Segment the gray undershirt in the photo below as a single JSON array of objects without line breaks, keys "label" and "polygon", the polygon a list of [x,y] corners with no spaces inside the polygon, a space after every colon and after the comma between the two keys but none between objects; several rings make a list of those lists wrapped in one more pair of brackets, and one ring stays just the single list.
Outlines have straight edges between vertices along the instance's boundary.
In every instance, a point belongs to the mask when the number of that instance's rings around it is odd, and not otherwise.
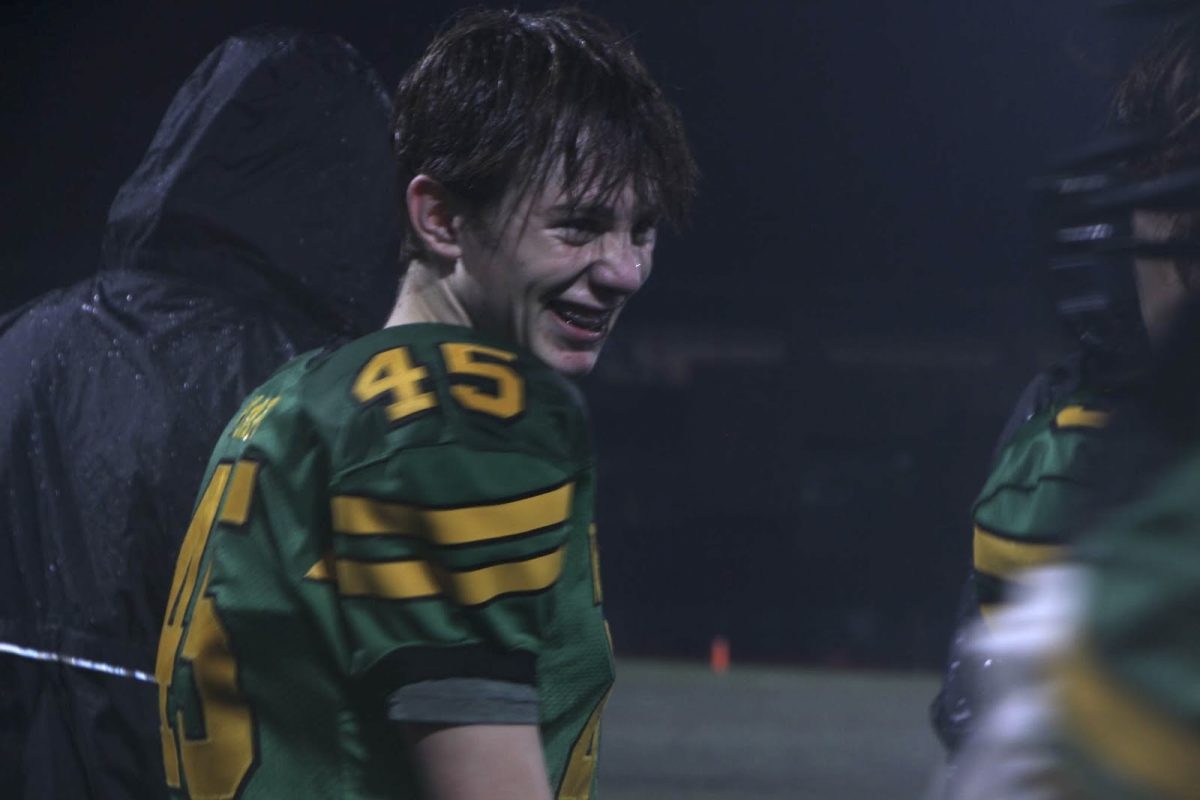
[{"label": "gray undershirt", "polygon": [[389,698],[388,717],[394,721],[460,724],[537,724],[539,720],[537,692],[533,687],[523,684],[476,678],[451,678],[418,682],[396,690]]}]

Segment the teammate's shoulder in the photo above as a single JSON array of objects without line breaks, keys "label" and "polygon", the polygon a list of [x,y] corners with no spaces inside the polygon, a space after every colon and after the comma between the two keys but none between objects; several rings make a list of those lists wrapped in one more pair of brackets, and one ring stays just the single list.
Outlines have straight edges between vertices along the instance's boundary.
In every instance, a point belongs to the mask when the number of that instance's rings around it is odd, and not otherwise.
[{"label": "teammate's shoulder", "polygon": [[976,526],[987,536],[1045,544],[1062,541],[1095,499],[1105,446],[1101,434],[1108,428],[1115,404],[1113,396],[1082,381],[1076,363],[1067,359],[1040,373],[1025,391],[1007,431],[998,444],[988,476],[974,504],[972,514]]},{"label": "teammate's shoulder", "polygon": [[1068,357],[1053,364],[1034,377],[1019,398],[996,448],[997,462],[1007,449],[1027,447],[1031,441],[1046,436],[1067,433],[1093,434],[1107,427],[1115,406],[1115,398],[1112,390],[1092,385],[1086,379],[1076,357]]}]

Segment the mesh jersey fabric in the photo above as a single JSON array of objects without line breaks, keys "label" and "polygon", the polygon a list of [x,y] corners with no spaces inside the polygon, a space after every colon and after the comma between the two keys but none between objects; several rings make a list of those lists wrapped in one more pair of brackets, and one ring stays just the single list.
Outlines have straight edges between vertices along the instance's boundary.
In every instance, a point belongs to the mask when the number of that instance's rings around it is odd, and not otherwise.
[{"label": "mesh jersey fabric", "polygon": [[600,709],[612,682],[613,666],[600,600],[593,519],[594,477],[587,421],[576,388],[529,354],[454,325],[405,325],[367,336],[340,349],[301,357],[253,393],[219,440],[177,568],[157,661],[165,761],[175,796],[419,797],[417,776],[396,722],[536,722],[540,730],[551,784],[562,798],[589,796],[594,779]]}]

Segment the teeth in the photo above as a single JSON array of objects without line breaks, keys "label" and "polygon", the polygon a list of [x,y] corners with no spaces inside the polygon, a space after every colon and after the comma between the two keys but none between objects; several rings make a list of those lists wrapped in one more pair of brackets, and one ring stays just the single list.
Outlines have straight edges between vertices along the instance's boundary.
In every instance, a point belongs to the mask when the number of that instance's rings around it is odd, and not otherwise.
[{"label": "teeth", "polygon": [[603,331],[609,315],[607,311],[602,312],[586,309],[578,306],[559,303],[554,306],[555,312],[566,321],[573,325],[590,331],[597,332]]}]

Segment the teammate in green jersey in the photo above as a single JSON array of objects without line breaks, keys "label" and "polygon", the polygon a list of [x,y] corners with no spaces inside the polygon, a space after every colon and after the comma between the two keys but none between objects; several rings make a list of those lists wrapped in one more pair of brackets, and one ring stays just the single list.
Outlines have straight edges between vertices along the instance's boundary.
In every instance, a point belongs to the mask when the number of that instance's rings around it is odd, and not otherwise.
[{"label": "teammate in green jersey", "polygon": [[[1137,240],[1155,247],[1135,246],[1138,295],[1156,353],[1156,366],[1148,381],[1120,403],[1101,448],[1105,463],[1095,482],[1110,510],[1075,535],[1066,564],[1030,574],[1028,593],[996,617],[994,629],[978,647],[1001,666],[990,677],[997,700],[965,750],[952,798],[964,800],[998,796],[1020,800],[1141,800],[1200,797],[1200,604],[1200,316],[1195,287],[1200,286],[1200,180],[1193,169],[1200,149],[1200,9],[1169,28],[1138,64],[1118,93],[1118,110],[1125,121],[1156,132],[1156,144],[1129,165],[1127,197],[1137,197],[1132,226]],[[1167,200],[1170,207],[1146,208]]]},{"label": "teammate in green jersey", "polygon": [[1147,386],[1125,399],[1115,412],[1103,451],[1114,461],[1097,483],[1116,499],[1116,507],[1077,535],[1062,563],[1033,570],[1023,577],[1021,591],[993,616],[992,628],[975,645],[997,661],[985,687],[993,700],[964,747],[944,798],[966,800],[1002,797],[1017,800],[1193,800],[1200,790],[1200,579],[1200,329],[1200,306],[1191,306],[1173,328]]},{"label": "teammate in green jersey", "polygon": [[1068,358],[1038,376],[1022,396],[1000,440],[990,473],[972,508],[972,563],[959,612],[956,633],[941,690],[930,708],[935,730],[952,755],[974,723],[978,702],[974,677],[983,668],[961,650],[968,632],[1002,605],[1011,591],[1013,582],[1024,570],[1062,560],[1071,533],[1098,503],[1096,480],[1103,463],[1103,434],[1114,406],[1115,390],[1090,389],[1090,385],[1101,385],[1077,358]]},{"label": "teammate in green jersey", "polygon": [[480,10],[461,17],[440,33],[398,86],[393,134],[408,226],[404,281],[388,327],[338,350],[301,356],[257,390],[227,427],[214,453],[177,567],[157,658],[163,751],[172,796],[216,798],[586,798],[593,793],[600,715],[614,674],[601,601],[592,505],[594,481],[588,427],[579,395],[565,377],[589,372],[621,309],[649,276],[658,222],[682,218],[696,175],[677,114],[622,37],[600,20],[573,10],[533,14]]},{"label": "teammate in green jersey", "polygon": [[1075,559],[1086,578],[1081,609],[1056,671],[1063,774],[1080,795],[1108,800],[1200,797],[1200,517],[1200,241],[1200,181],[1191,180],[1200,151],[1200,4],[1191,3],[1193,9],[1167,31],[1138,64],[1119,97],[1123,113],[1140,124],[1153,123],[1163,134],[1162,145],[1140,165],[1142,173],[1178,182],[1170,209],[1135,212],[1134,227],[1142,238],[1170,243],[1179,254],[1173,258],[1138,258],[1137,278],[1142,307],[1160,351],[1153,381],[1123,417],[1115,417],[1116,437],[1109,447],[1120,463],[1119,481],[1129,486],[1116,512],[1082,535]]},{"label": "teammate in green jersey", "polygon": [[[1105,432],[1113,410],[1137,385],[1184,303],[1200,291],[1200,271],[1188,260],[1154,257],[1127,258],[1129,252],[1143,253],[1146,244],[1176,242],[1196,224],[1190,215],[1177,213],[1179,198],[1153,198],[1149,208],[1136,204],[1094,212],[1098,217],[1075,222],[1076,228],[1056,228],[1055,235],[1101,227],[1128,230],[1123,241],[1099,241],[1112,252],[1113,277],[1128,285],[1123,297],[1105,299],[1127,313],[1107,323],[1120,334],[1097,346],[1096,330],[1079,324],[1081,353],[1039,377],[1022,398],[1006,430],[986,482],[972,510],[973,562],[942,689],[931,708],[936,731],[952,753],[973,724],[979,698],[973,696],[978,674],[996,661],[986,656],[977,664],[961,651],[965,635],[981,616],[986,620],[1004,602],[1016,578],[1031,568],[1061,562],[1075,533],[1112,499],[1099,487],[1115,455],[1107,451]],[[1200,153],[1200,130],[1188,122],[1196,97],[1189,43],[1186,26],[1178,26],[1124,78],[1116,93],[1114,130],[1147,136],[1138,147],[1128,143],[1137,139],[1115,136],[1117,157],[1105,169],[1065,176],[1079,186],[1092,181],[1133,181],[1138,192],[1194,161]],[[1166,142],[1158,142],[1158,132],[1172,131]],[[1087,304],[1060,301],[1059,307]]]},{"label": "teammate in green jersey", "polygon": [[[1125,505],[1082,539],[1076,559],[1085,578],[1082,607],[1060,658],[1057,673],[1057,724],[1065,784],[1077,787],[1079,795],[1100,800],[1190,799],[1200,795],[1200,591],[1200,403],[1196,374],[1200,356],[1200,318],[1193,314],[1187,332],[1185,374],[1158,378],[1186,393],[1188,407],[1180,416],[1151,402],[1153,432],[1137,430],[1138,461],[1150,477],[1134,501]],[[1146,439],[1159,439],[1158,448],[1147,448]],[[1158,458],[1145,458],[1150,449],[1156,449]]]}]

